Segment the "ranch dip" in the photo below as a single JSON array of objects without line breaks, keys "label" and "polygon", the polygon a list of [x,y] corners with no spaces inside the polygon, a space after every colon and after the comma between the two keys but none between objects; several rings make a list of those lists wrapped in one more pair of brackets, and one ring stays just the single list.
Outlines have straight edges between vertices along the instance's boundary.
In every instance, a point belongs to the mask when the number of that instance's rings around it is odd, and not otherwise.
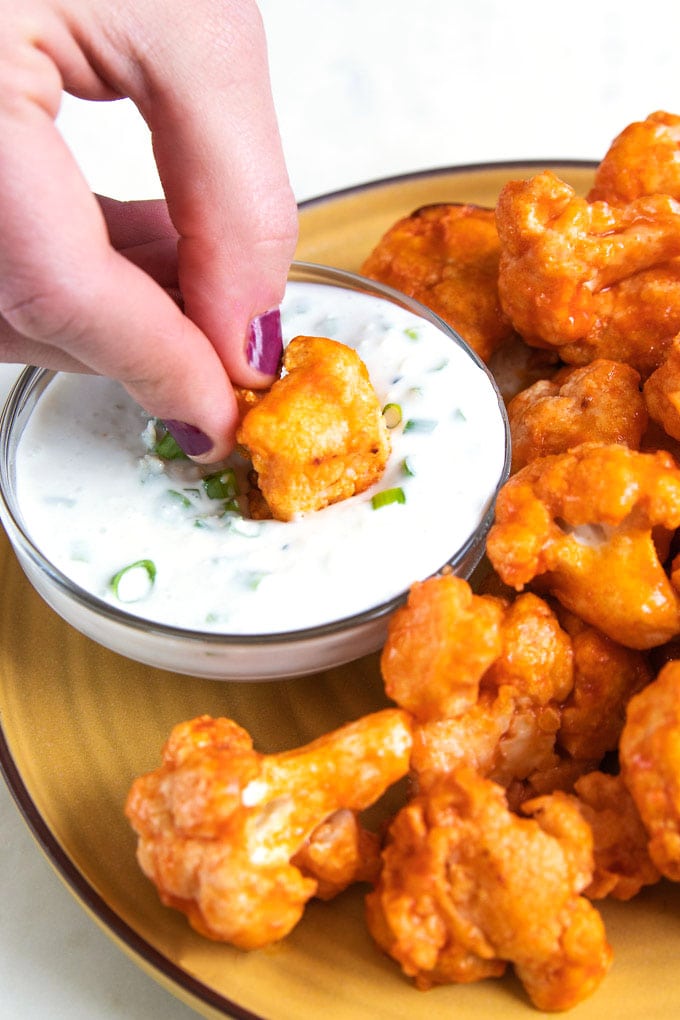
[{"label": "ranch dip", "polygon": [[485,373],[464,350],[427,321],[380,298],[323,284],[290,282],[281,308],[285,343],[299,334],[331,337],[354,347],[365,364],[391,427],[392,452],[384,476],[370,489],[345,501],[288,522],[249,520],[244,497],[248,465],[235,455],[228,463],[207,468],[185,459],[164,459],[156,448],[163,431],[115,382],[93,376],[61,374],[47,387],[18,444],[16,471],[18,501],[27,531],[44,556],[78,586],[102,600],[139,617],[186,629],[234,634],[259,634],[291,631],[344,618],[383,603],[442,567],[474,532],[491,502],[505,466],[505,430],[496,392]]}]

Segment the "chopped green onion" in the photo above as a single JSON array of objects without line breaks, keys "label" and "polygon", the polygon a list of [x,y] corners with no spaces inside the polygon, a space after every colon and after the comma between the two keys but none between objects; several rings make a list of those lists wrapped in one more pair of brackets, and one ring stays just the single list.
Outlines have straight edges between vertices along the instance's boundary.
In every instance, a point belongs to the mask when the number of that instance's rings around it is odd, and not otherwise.
[{"label": "chopped green onion", "polygon": [[238,495],[238,487],[234,470],[230,468],[205,477],[203,480],[203,486],[209,498],[214,499],[232,499]]},{"label": "chopped green onion", "polygon": [[435,365],[429,370],[432,372],[439,372],[448,366],[449,362],[448,359],[445,358]]},{"label": "chopped green onion", "polygon": [[242,575],[242,579],[244,584],[250,591],[256,591],[263,579],[267,576],[267,573],[263,571],[250,571]]},{"label": "chopped green onion", "polygon": [[230,531],[241,536],[249,538],[257,537],[260,534],[262,526],[259,522],[241,517],[233,517],[227,522]]},{"label": "chopped green onion", "polygon": [[191,500],[182,492],[172,489],[168,490],[168,495],[172,497],[173,501],[177,502],[184,508],[190,508],[192,504]]},{"label": "chopped green onion", "polygon": [[240,506],[236,498],[231,498],[224,502],[220,517],[227,515],[240,514],[241,510]]},{"label": "chopped green onion", "polygon": [[466,416],[463,411],[459,408],[454,410],[452,417],[456,421],[463,421],[463,422],[467,420]]},{"label": "chopped green onion", "polygon": [[405,504],[406,498],[402,487],[395,487],[376,493],[371,500],[372,508],[375,510],[390,504],[397,503]]},{"label": "chopped green onion", "polygon": [[396,403],[387,403],[382,411],[386,426],[390,429],[394,428],[400,424],[402,420],[402,410],[400,405]]},{"label": "chopped green onion", "polygon": [[410,419],[405,423],[404,432],[413,432],[430,433],[437,427],[437,420],[427,419]]},{"label": "chopped green onion", "polygon": [[154,561],[143,559],[134,562],[122,568],[112,577],[109,583],[113,594],[122,602],[128,603],[138,601],[148,595],[154,584],[156,576],[156,567]]},{"label": "chopped green onion", "polygon": [[420,340],[420,330],[416,327],[409,327],[404,330],[404,334],[411,340]]},{"label": "chopped green onion", "polygon": [[413,464],[410,458],[405,457],[402,462],[402,469],[404,474],[410,477],[414,477],[416,473],[414,469]]},{"label": "chopped green onion", "polygon": [[159,457],[166,460],[183,459],[189,459],[172,435],[167,431],[155,444],[152,451]]}]

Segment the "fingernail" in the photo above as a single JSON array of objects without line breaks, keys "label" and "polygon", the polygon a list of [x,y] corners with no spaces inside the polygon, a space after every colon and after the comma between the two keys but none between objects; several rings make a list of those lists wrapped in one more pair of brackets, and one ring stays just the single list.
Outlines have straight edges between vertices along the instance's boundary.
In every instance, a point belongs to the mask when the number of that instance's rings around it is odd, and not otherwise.
[{"label": "fingernail", "polygon": [[209,437],[196,427],[183,422],[172,420],[164,420],[164,425],[187,456],[198,456],[206,453],[212,448],[213,444]]},{"label": "fingernail", "polygon": [[280,310],[276,308],[262,314],[253,319],[249,326],[246,354],[249,365],[266,375],[275,375],[278,371],[283,349],[281,321]]}]

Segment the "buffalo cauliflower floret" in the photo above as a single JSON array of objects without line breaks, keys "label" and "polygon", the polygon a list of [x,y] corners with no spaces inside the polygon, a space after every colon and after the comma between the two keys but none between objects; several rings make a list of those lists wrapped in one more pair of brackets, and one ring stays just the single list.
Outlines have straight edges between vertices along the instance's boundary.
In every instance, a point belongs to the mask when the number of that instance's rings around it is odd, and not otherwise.
[{"label": "buffalo cauliflower floret", "polygon": [[406,605],[397,610],[390,620],[388,638],[381,656],[381,670],[387,694],[420,722],[459,714],[477,701],[480,678],[501,652],[503,607],[501,602],[493,598],[474,595],[468,583],[450,573],[412,584]]},{"label": "buffalo cauliflower floret", "polygon": [[360,856],[375,844],[360,837],[354,824],[344,813],[364,810],[408,770],[412,731],[407,714],[388,708],[351,723],[298,749],[265,756],[253,749],[250,735],[233,721],[203,716],[175,727],[165,747],[161,767],[135,780],[127,799],[126,814],[138,838],[138,859],[143,872],[155,883],[163,903],[184,912],[194,928],[202,934],[250,950],[283,938],[301,918],[306,902],[317,893],[327,896],[375,872],[371,861]]},{"label": "buffalo cauliflower floret", "polygon": [[680,440],[680,333],[672,342],[661,365],[649,376],[644,385],[643,394],[649,416],[663,428],[673,439]]},{"label": "buffalo cauliflower floret", "polygon": [[[514,809],[529,798],[558,789],[570,790],[581,775],[598,767],[606,755],[616,749],[629,698],[652,678],[643,653],[624,647],[560,608],[557,614],[546,601],[529,592],[513,598],[473,594],[467,582],[450,574],[420,582],[391,623],[382,659],[385,688],[400,706],[415,714],[411,767],[421,789],[434,779],[464,763],[508,789],[509,803]],[[481,660],[477,641],[466,641],[480,630],[488,637]]]},{"label": "buffalo cauliflower floret", "polygon": [[666,194],[680,200],[680,117],[664,111],[655,111],[644,120],[629,124],[613,141],[596,171],[593,186],[588,194],[589,201],[604,200],[611,203],[628,202],[643,195]]},{"label": "buffalo cauliflower floret", "polygon": [[654,863],[662,874],[675,881],[680,881],[680,661],[671,661],[662,668],[656,679],[634,697],[629,703],[626,722],[620,739],[619,752],[622,777],[633,798],[650,837],[649,852]]},{"label": "buffalo cauliflower floret", "polygon": [[586,366],[562,369],[549,380],[541,380],[516,395],[508,405],[508,415],[512,439],[512,471],[516,471],[538,457],[561,453],[584,442],[621,443],[638,450],[648,422],[648,415],[640,389],[640,375],[626,364],[598,358]]},{"label": "buffalo cauliflower floret", "polygon": [[572,758],[598,764],[608,753],[616,750],[625,719],[629,699],[649,683],[653,677],[651,666],[643,652],[623,646],[572,614],[559,611],[560,622],[570,636],[574,666],[574,682],[571,692],[562,705],[558,743]]},{"label": "buffalo cauliflower floret", "polygon": [[502,788],[463,766],[445,776],[406,805],[392,822],[383,856],[383,868],[376,887],[367,897],[367,922],[375,940],[423,990],[441,983],[468,982],[501,975],[510,962],[532,1001],[539,1009],[562,1010],[574,1005],[594,992],[609,968],[611,956],[600,915],[581,894],[590,882],[592,871],[592,843],[590,830],[575,806],[559,795],[534,804],[535,818],[520,818],[508,809]]},{"label": "buffalo cauliflower floret", "polygon": [[438,204],[423,207],[395,223],[382,238],[362,266],[363,275],[389,285],[425,304],[451,325],[484,361],[514,333],[512,326],[501,310],[498,292],[499,243],[493,210],[469,204]]},{"label": "buffalo cauliflower floret", "polygon": [[656,543],[666,546],[668,533],[680,526],[680,470],[671,456],[665,452],[641,453],[619,445],[587,443],[564,454],[537,459],[510,478],[502,488],[497,499],[495,521],[488,536],[487,551],[491,563],[504,582],[519,591],[532,581],[557,598],[566,608],[625,646],[642,649],[665,643],[680,631],[680,601],[661,564]]},{"label": "buffalo cauliflower floret", "polygon": [[656,883],[661,876],[651,859],[648,850],[648,836],[632,797],[620,776],[595,771],[578,778],[572,799],[590,828],[593,842],[594,870],[592,880],[583,893],[592,900],[610,897],[621,900],[629,900],[645,886]]},{"label": "buffalo cauliflower floret", "polygon": [[390,439],[378,399],[364,364],[352,348],[327,338],[299,336],[292,340],[286,349],[283,362],[285,373],[247,412],[237,431],[237,441],[247,450],[257,474],[259,488],[275,519],[290,520],[297,514],[316,510],[365,490],[381,477],[390,453]]},{"label": "buffalo cauliflower floret", "polygon": [[680,254],[680,204],[667,195],[642,196],[623,206],[585,200],[551,171],[545,171],[528,180],[508,182],[499,195],[496,213],[501,249],[499,268],[499,292],[504,310],[527,344],[555,348],[564,362],[584,365],[598,357],[630,363],[645,378],[662,362],[665,349],[680,330],[680,263],[674,261]]}]

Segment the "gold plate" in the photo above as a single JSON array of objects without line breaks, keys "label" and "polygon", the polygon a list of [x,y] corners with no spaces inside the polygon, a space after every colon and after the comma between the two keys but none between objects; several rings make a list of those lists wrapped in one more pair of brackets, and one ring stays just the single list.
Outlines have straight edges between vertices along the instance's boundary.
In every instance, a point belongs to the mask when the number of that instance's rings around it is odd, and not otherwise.
[{"label": "gold plate", "polygon": [[[70,628],[43,603],[26,581],[3,534],[0,543],[0,578],[3,610],[0,627],[0,765],[34,835],[75,896],[111,936],[145,970],[205,1017],[263,1020],[456,1020],[472,1016],[505,1020],[537,1016],[514,978],[417,992],[370,940],[363,922],[363,889],[355,888],[329,904],[311,903],[298,927],[282,944],[249,954],[205,940],[191,930],[183,916],[163,906],[135,863],[135,840],[123,816],[123,804],[133,777],[158,765],[161,746],[174,724],[202,713],[231,716],[253,733],[258,750],[271,751],[292,747],[385,704],[375,656],[319,676],[258,684],[228,684],[192,678],[144,667],[101,648]],[[299,259],[355,270],[383,232],[397,218],[433,201],[467,201],[493,206],[499,188],[510,177],[527,177],[543,165],[526,163],[444,169],[373,183],[302,204]],[[680,888],[663,882],[628,904],[606,903],[602,908],[615,957],[613,969],[596,994],[569,1014],[577,1020],[600,1020],[601,1015],[639,1020],[680,1016],[680,984],[673,979],[680,956]],[[593,168],[581,163],[550,163],[552,168],[582,192],[590,183]]]}]

